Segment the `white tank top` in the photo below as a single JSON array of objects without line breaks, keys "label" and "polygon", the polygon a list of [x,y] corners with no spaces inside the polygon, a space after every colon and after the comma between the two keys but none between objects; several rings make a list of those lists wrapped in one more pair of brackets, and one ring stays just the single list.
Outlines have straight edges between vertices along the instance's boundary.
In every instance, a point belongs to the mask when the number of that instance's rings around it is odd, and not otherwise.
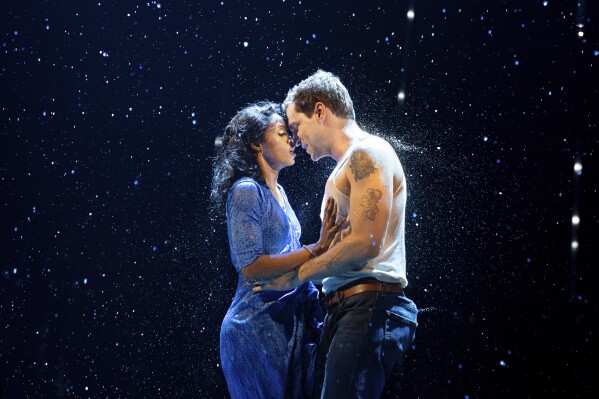
[{"label": "white tank top", "polygon": [[[361,270],[348,271],[341,274],[323,279],[323,293],[332,292],[354,280],[372,276],[380,281],[392,283],[399,283],[405,288],[408,283],[406,276],[405,243],[405,217],[406,195],[406,183],[405,179],[393,195],[388,224],[384,237],[384,242],[379,255],[367,262]],[[347,151],[337,164],[327,181],[321,209],[321,220],[324,213],[327,197],[331,197],[336,201],[338,208],[337,218],[348,217],[336,235],[330,247],[334,246],[345,237],[351,233],[351,221],[349,215],[350,198],[335,186],[335,178],[354,150],[356,143],[374,136],[367,136],[356,141]],[[385,142],[390,148],[389,144]]]}]

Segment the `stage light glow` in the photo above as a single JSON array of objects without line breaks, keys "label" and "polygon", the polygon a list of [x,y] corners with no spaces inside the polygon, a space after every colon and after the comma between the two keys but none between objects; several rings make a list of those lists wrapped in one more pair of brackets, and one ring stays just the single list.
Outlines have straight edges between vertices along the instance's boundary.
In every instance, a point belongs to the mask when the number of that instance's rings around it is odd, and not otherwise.
[{"label": "stage light glow", "polygon": [[574,165],[574,170],[577,174],[581,174],[582,170],[582,164],[580,162],[576,162]]},{"label": "stage light glow", "polygon": [[583,31],[579,31],[578,34],[579,37],[583,37],[584,36],[584,32]]},{"label": "stage light glow", "polygon": [[580,217],[578,215],[574,215],[573,217],[572,215],[572,224],[574,225],[578,225],[580,222]]},{"label": "stage light glow", "polygon": [[414,11],[413,10],[409,10],[407,13],[408,20],[409,19],[414,19],[415,15]]},{"label": "stage light glow", "polygon": [[572,241],[571,246],[572,249],[575,250],[577,249],[579,245],[577,241]]},{"label": "stage light glow", "polygon": [[401,91],[399,92],[397,97],[399,101],[404,101],[405,99],[405,92],[403,91]]}]

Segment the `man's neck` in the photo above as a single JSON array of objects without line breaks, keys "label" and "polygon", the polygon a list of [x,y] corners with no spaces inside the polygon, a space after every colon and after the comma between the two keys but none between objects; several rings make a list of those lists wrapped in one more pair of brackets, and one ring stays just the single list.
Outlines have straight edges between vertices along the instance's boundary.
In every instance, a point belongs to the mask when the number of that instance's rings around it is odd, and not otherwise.
[{"label": "man's neck", "polygon": [[358,139],[364,136],[366,133],[360,129],[360,128],[354,120],[348,120],[346,124],[339,130],[337,136],[332,145],[331,150],[331,157],[338,163],[348,150],[353,143]]}]

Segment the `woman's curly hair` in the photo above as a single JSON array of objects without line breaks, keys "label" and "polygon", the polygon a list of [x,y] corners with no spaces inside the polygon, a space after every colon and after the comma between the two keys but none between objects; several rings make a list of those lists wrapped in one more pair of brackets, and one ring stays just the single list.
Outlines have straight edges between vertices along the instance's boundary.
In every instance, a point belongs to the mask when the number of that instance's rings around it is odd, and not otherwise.
[{"label": "woman's curly hair", "polygon": [[235,181],[242,177],[250,177],[258,181],[264,180],[257,166],[255,151],[251,148],[250,143],[264,143],[266,129],[273,123],[272,115],[282,115],[280,105],[266,101],[262,101],[248,105],[239,111],[231,120],[226,127],[222,140],[222,145],[216,157],[213,171],[211,192],[210,197],[212,205],[212,213],[219,216],[224,214],[227,196],[229,190]]}]

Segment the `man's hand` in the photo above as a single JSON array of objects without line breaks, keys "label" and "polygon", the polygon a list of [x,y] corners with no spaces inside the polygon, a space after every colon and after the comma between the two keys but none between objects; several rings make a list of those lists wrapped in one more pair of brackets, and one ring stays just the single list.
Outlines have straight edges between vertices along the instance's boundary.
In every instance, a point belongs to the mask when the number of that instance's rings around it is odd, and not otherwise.
[{"label": "man's hand", "polygon": [[320,238],[317,244],[319,248],[316,255],[320,255],[328,250],[338,231],[345,221],[345,217],[341,218],[337,223],[337,205],[335,201],[332,197],[328,197],[323,217],[320,234]]},{"label": "man's hand", "polygon": [[262,285],[258,285],[253,288],[253,292],[259,292],[268,290],[281,291],[288,291],[300,285],[301,283],[297,277],[297,269],[292,270],[292,271],[282,275],[273,281]]}]

